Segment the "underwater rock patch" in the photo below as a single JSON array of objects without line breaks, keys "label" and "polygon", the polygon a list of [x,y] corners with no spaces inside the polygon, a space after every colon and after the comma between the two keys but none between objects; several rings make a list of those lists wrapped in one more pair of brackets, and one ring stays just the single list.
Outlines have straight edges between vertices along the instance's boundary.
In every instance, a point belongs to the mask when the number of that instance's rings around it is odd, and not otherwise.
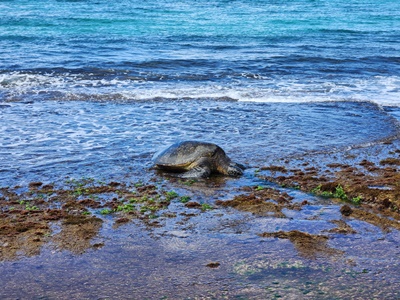
[{"label": "underwater rock patch", "polygon": [[265,232],[258,235],[265,238],[270,238],[289,239],[292,243],[301,256],[312,259],[318,258],[316,257],[320,256],[326,256],[339,255],[344,253],[344,252],[329,247],[327,244],[329,237],[322,235],[314,235],[296,230],[285,232],[286,231],[273,232]]}]

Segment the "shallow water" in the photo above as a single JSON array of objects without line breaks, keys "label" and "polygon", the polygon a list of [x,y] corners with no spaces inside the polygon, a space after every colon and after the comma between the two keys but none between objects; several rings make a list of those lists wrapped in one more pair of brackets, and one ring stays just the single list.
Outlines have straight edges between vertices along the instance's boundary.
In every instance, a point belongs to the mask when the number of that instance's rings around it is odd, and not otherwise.
[{"label": "shallow water", "polygon": [[[10,103],[1,107],[1,155],[7,159],[1,161],[1,185],[27,185],[30,181],[38,180],[62,185],[66,177],[78,178],[90,176],[97,179],[124,180],[131,184],[139,181],[156,180],[166,190],[172,189],[201,203],[213,204],[218,199],[231,199],[244,186],[269,186],[269,183],[254,176],[256,167],[278,163],[289,157],[307,157],[312,161],[315,154],[318,162],[333,162],[347,150],[360,148],[358,154],[379,161],[380,154],[368,149],[398,134],[395,108],[386,112],[374,104],[355,102],[312,103],[304,104],[254,103],[204,100],[200,101],[151,101],[132,103],[60,102]],[[314,234],[325,234],[336,226],[330,221],[343,219],[339,211],[340,205],[292,189],[284,189],[298,204],[307,199],[309,204],[298,210],[284,209],[285,218],[255,215],[227,208],[219,208],[206,212],[185,208],[176,201],[167,209],[177,217],[159,217],[160,227],[148,227],[137,220],[116,228],[113,216],[102,217],[105,221],[99,235],[89,242],[105,246],[91,247],[82,254],[56,250],[55,245],[46,244],[38,256],[24,257],[22,248],[17,260],[1,263],[0,296],[4,299],[27,298],[65,299],[76,298],[127,298],[136,297],[181,299],[190,297],[233,298],[269,298],[274,297],[324,299],[349,299],[349,295],[361,297],[397,298],[400,283],[397,273],[400,236],[397,230],[388,233],[363,221],[346,220],[357,233],[348,235],[331,233],[326,250],[316,250],[314,258],[304,256],[302,248],[286,239],[259,237],[260,233],[297,230]],[[223,146],[232,158],[250,167],[240,179],[215,179],[189,187],[166,179],[150,170],[152,154],[166,145],[180,139],[212,140]],[[212,261],[221,264],[216,268],[206,267]]]},{"label": "shallow water", "polygon": [[[168,209],[170,216],[157,218],[160,226],[150,227],[136,220],[116,228],[114,216],[102,216],[96,211],[92,212],[105,220],[99,235],[89,242],[85,254],[75,254],[49,243],[43,247],[39,255],[25,258],[22,248],[14,261],[1,262],[0,295],[2,299],[29,298],[63,299],[78,298],[94,299],[109,298],[163,298],[171,299],[202,298],[274,298],[349,299],[353,296],[392,299],[399,297],[398,261],[400,236],[397,230],[387,232],[366,222],[354,219],[344,220],[355,230],[355,234],[327,234],[328,230],[337,227],[330,221],[343,220],[338,204],[295,190],[280,188],[298,203],[307,200],[308,204],[300,210],[284,209],[285,218],[255,215],[233,209],[220,207],[210,211],[185,208],[180,202],[173,202]],[[132,103],[62,102],[10,103],[1,107],[0,131],[1,149],[1,185],[19,185],[26,187],[33,179],[63,185],[66,178],[92,177],[98,179],[127,181],[131,186],[134,182],[153,180],[165,190],[174,190],[199,202],[214,205],[215,201],[231,199],[245,186],[271,186],[269,182],[257,178],[254,172],[257,167],[274,164],[291,157],[324,163],[342,161],[349,149],[354,149],[357,156],[379,161],[380,153],[374,151],[374,147],[398,134],[394,107],[387,113],[375,104],[355,102],[332,102],[300,104],[256,103],[204,100],[200,101],[151,101]],[[180,139],[210,140],[220,144],[234,160],[247,164],[249,168],[240,179],[217,178],[190,186],[166,178],[149,170],[152,154],[166,145]],[[286,239],[259,237],[260,233],[292,230],[330,236],[326,248],[316,250],[314,259],[306,256],[302,247]],[[221,265],[212,269],[206,265],[217,262]]]},{"label": "shallow water", "polygon": [[396,120],[374,104],[354,102],[309,103],[305,104],[253,103],[230,101],[163,101],[159,100],[129,103],[69,102],[53,102],[13,103],[2,106],[0,122],[0,153],[2,157],[0,164],[0,185],[26,184],[30,181],[62,180],[66,177],[122,178],[123,176],[142,175],[151,164],[151,157],[153,153],[179,140],[196,140],[209,141],[220,144],[235,161],[251,166],[263,165],[285,157],[317,151],[334,152],[341,149],[374,143],[397,135]]},{"label": "shallow water", "polygon": [[[400,283],[397,273],[400,235],[398,231],[383,233],[367,223],[354,220],[348,223],[358,232],[350,235],[332,234],[327,247],[334,253],[316,252],[317,258],[311,259],[303,256],[301,249],[285,239],[263,238],[256,235],[262,232],[297,229],[319,234],[336,226],[328,221],[340,219],[337,205],[308,197],[312,204],[301,211],[286,211],[288,218],[259,217],[239,211],[218,209],[192,217],[184,223],[171,219],[166,220],[167,225],[160,228],[146,229],[143,225],[131,223],[113,229],[111,217],[104,225],[100,235],[94,242],[104,242],[104,247],[79,255],[53,251],[51,244],[44,248],[39,256],[1,263],[1,273],[0,294],[3,299],[27,298],[34,299],[61,299],[80,298],[91,299],[114,298],[123,299],[135,297],[154,299],[165,298],[169,299],[242,297],[247,298],[270,298],[274,297],[324,299],[351,299],[354,295],[358,297],[394,299],[399,296],[398,287]],[[211,262],[217,262],[221,265],[217,268],[206,267]],[[170,210],[182,211],[177,205]]]}]

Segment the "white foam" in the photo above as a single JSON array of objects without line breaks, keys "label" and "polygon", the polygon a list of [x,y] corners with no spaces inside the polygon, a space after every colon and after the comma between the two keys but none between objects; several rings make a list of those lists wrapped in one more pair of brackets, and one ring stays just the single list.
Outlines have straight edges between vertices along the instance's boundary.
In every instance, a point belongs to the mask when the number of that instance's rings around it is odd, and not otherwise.
[{"label": "white foam", "polygon": [[314,79],[307,81],[303,79],[284,79],[258,78],[254,80],[232,80],[225,83],[182,81],[148,81],[130,77],[122,78],[104,78],[88,77],[88,74],[73,74],[69,73],[59,74],[37,74],[26,72],[14,72],[0,74],[0,92],[6,100],[32,96],[38,97],[50,95],[49,99],[72,100],[88,100],[92,99],[105,100],[128,100],[171,99],[228,99],[251,102],[294,102],[292,103],[331,101],[370,101],[385,106],[400,106],[400,76],[380,76],[365,78],[357,78],[344,82],[326,82]]}]

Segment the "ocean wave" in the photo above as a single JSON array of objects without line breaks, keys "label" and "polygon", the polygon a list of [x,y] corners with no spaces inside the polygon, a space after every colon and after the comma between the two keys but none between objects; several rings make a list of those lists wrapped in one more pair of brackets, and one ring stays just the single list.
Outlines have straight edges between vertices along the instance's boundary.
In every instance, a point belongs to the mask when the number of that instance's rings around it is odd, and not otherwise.
[{"label": "ocean wave", "polygon": [[324,78],[269,77],[253,73],[233,73],[225,78],[200,80],[198,74],[181,74],[173,79],[165,79],[160,75],[155,80],[156,75],[147,73],[135,75],[128,71],[108,69],[89,69],[71,70],[63,69],[53,70],[0,72],[0,102],[49,100],[110,101],[134,101],[158,99],[228,99],[240,101],[261,102],[305,102],[328,101],[370,101],[385,106],[400,106],[400,76],[376,76],[361,78],[333,78],[332,82]]}]

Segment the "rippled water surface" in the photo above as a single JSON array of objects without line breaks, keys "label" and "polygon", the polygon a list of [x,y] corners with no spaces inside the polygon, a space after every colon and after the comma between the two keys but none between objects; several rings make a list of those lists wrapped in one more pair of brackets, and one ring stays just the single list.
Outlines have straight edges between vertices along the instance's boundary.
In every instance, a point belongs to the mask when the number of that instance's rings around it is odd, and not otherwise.
[{"label": "rippled water surface", "polygon": [[[118,299],[147,298],[151,299],[226,298],[265,299],[282,297],[292,299],[351,299],[355,295],[364,298],[396,299],[399,295],[398,287],[400,283],[397,274],[399,266],[396,247],[400,240],[399,231],[383,233],[372,225],[355,220],[348,222],[358,232],[350,235],[336,234],[331,235],[328,246],[336,255],[317,252],[318,259],[311,259],[301,255],[301,246],[284,239],[262,238],[256,235],[264,231],[301,230],[317,234],[335,227],[330,221],[340,218],[338,206],[320,199],[307,197],[311,204],[300,211],[286,210],[287,218],[260,217],[241,212],[218,209],[198,215],[191,210],[192,217],[177,216],[180,221],[166,218],[167,225],[160,228],[148,228],[135,222],[116,227],[111,218],[106,219],[99,237],[90,243],[104,242],[103,247],[88,250],[78,256],[67,251],[54,252],[49,244],[43,248],[40,255],[11,262],[1,262],[0,295],[5,299],[62,299],[81,298],[90,299],[113,298]],[[303,194],[286,190],[298,199],[305,199]],[[219,268],[206,267],[211,262],[218,262]],[[180,212],[175,203],[170,210]]]},{"label": "rippled water surface", "polygon": [[0,163],[1,184],[23,183],[35,179],[60,179],[66,176],[121,177],[128,174],[139,173],[151,166],[151,157],[153,153],[179,140],[198,140],[215,142],[225,149],[233,159],[251,166],[267,164],[276,159],[312,151],[331,151],[378,141],[396,135],[396,127],[394,119],[376,106],[368,103],[342,102],[304,104],[252,103],[225,101],[150,101],[127,103],[56,102],[13,103],[1,106],[0,131],[0,148],[2,159]]}]

